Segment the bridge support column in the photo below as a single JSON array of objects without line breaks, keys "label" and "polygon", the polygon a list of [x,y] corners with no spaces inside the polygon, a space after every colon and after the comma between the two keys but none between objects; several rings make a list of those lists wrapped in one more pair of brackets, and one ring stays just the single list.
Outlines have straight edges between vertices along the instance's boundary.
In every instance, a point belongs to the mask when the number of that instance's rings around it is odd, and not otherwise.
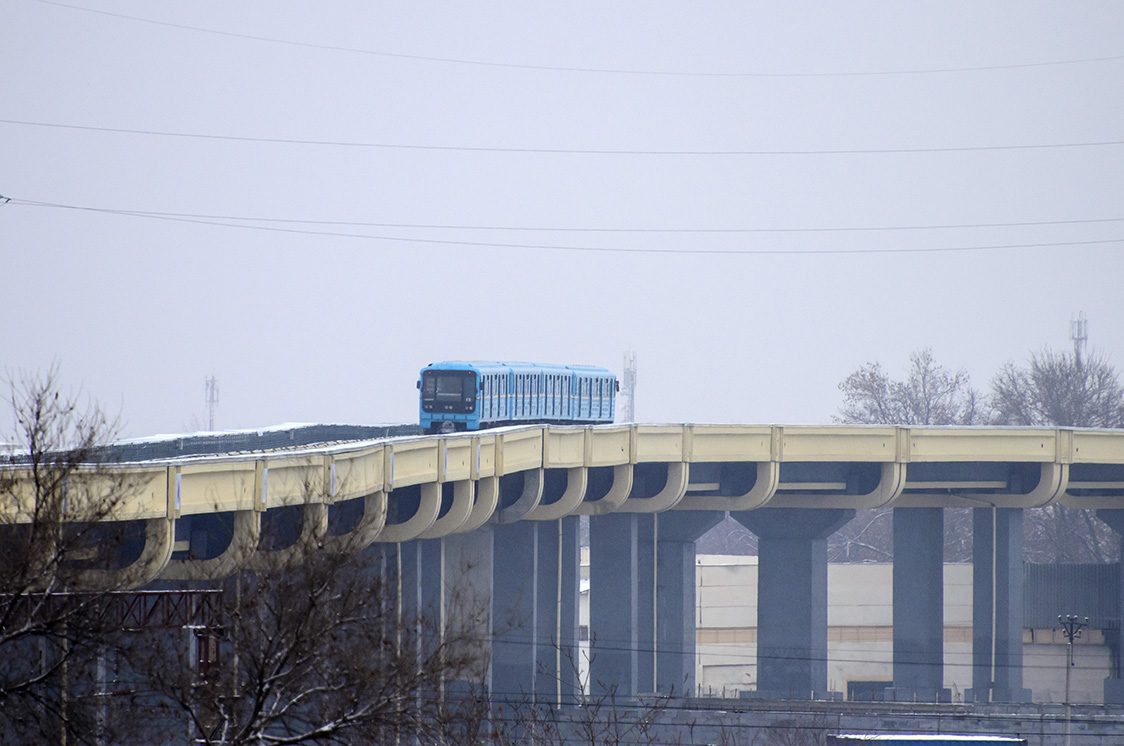
[{"label": "bridge support column", "polygon": [[460,674],[459,678],[466,689],[481,684],[491,691],[489,642],[492,634],[493,567],[493,527],[484,526],[469,532],[449,535],[440,540],[444,542],[445,602],[447,624],[453,628],[454,634],[461,634],[469,640],[479,640],[481,654],[480,665]]},{"label": "bridge support column", "polygon": [[581,691],[578,677],[579,651],[580,549],[579,520],[576,516],[558,520],[535,522],[538,537],[539,555],[537,572],[536,617],[537,621],[535,639],[536,663],[535,697],[538,702],[559,705],[576,702]]},{"label": "bridge support column", "polygon": [[595,697],[605,693],[596,690],[598,683],[615,690],[616,697],[623,699],[635,698],[638,692],[638,636],[639,549],[640,517],[637,513],[596,515],[590,518],[590,596],[591,694]]},{"label": "bridge support column", "polygon": [[556,521],[528,521],[496,526],[494,530],[492,692],[497,699],[529,700],[549,704],[572,701],[576,698],[577,625],[579,541],[576,517]]},{"label": "bridge support column", "polygon": [[763,509],[730,514],[758,537],[758,559],[757,692],[762,697],[806,699],[824,697],[827,693],[827,559],[826,538],[855,516],[852,509]]},{"label": "bridge support column", "polygon": [[[1114,630],[1104,630],[1113,650],[1111,675],[1104,680],[1104,703],[1109,704],[1124,704],[1124,630],[1118,628]],[[1124,538],[1124,509],[1098,510],[1096,512],[1096,517],[1107,525],[1120,537]],[[1118,562],[1117,581],[1118,603],[1115,616],[1120,619],[1124,619],[1124,562]]]},{"label": "bridge support column", "polygon": [[400,631],[400,644],[411,646],[420,654],[429,632],[439,628],[441,608],[439,594],[434,594],[434,588],[440,589],[440,542],[415,540],[385,545],[389,571],[388,576],[393,583],[403,627]]},{"label": "bridge support column", "polygon": [[723,519],[719,512],[670,511],[638,516],[639,544],[637,567],[638,588],[638,688],[640,693],[654,692],[692,698],[695,690],[695,540]]},{"label": "bridge support column", "polygon": [[1023,509],[975,508],[973,515],[973,688],[965,693],[970,702],[1031,702],[1031,691],[1023,687],[1022,657],[1023,605]]},{"label": "bridge support column", "polygon": [[893,511],[893,687],[886,692],[887,699],[901,701],[950,702],[950,691],[943,687],[944,656],[943,651],[944,622],[943,617],[943,508],[900,508]]}]

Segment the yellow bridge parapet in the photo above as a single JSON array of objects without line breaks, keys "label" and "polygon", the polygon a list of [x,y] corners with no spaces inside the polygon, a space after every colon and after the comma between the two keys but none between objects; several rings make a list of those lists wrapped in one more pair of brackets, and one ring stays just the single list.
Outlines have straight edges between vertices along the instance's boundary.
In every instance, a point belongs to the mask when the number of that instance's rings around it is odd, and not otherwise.
[{"label": "yellow bridge parapet", "polygon": [[[489,521],[554,520],[570,515],[683,510],[736,511],[771,508],[972,507],[1031,508],[1056,502],[1076,508],[1124,508],[1124,431],[1025,428],[915,428],[876,426],[617,425],[588,427],[528,426],[473,433],[387,439],[282,451],[197,457],[118,465],[72,474],[70,489],[92,501],[116,488],[125,490],[107,520],[154,521],[145,533],[155,544],[140,554],[145,567],[126,569],[140,583],[161,575],[174,578],[222,576],[252,559],[261,523],[251,515],[289,506],[304,506],[309,543],[350,550],[377,541],[403,541],[475,530]],[[215,513],[234,513],[236,537],[222,557],[206,560],[172,559],[169,535],[177,519]],[[13,486],[0,509],[0,521],[7,524],[31,521],[35,490],[18,466],[4,469]],[[362,498],[363,517],[347,537],[325,536],[328,504]],[[416,487],[421,494],[411,517],[387,522],[387,504],[395,505],[395,491]],[[499,481],[522,474],[522,494],[512,505],[501,505]],[[663,486],[642,497],[634,494],[642,469],[650,483],[652,468],[665,475]],[[544,494],[545,472],[565,473],[565,488],[556,495]],[[588,494],[594,470],[612,484],[598,496]],[[452,497],[451,507],[439,517],[444,490]]]}]

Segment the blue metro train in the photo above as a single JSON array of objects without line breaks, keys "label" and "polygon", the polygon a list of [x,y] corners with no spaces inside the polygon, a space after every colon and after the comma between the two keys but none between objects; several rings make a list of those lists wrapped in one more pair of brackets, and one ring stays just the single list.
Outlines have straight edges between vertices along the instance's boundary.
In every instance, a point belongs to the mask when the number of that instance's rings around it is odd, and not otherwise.
[{"label": "blue metro train", "polygon": [[612,423],[615,411],[615,395],[618,389],[617,378],[610,371],[597,367],[495,362],[440,362],[422,368],[417,385],[420,392],[420,425],[427,433],[450,432],[529,423],[586,424]]}]

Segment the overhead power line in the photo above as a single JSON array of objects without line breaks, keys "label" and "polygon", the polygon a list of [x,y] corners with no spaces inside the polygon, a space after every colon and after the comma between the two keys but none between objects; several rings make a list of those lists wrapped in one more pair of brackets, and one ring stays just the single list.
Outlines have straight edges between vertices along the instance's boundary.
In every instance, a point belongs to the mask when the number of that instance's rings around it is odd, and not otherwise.
[{"label": "overhead power line", "polygon": [[[1090,240],[998,244],[967,246],[816,249],[778,249],[766,248],[748,249],[668,248],[542,244],[379,235],[338,231],[321,231],[269,225],[250,225],[242,223],[165,215],[140,213],[123,210],[98,209],[45,203],[26,203],[30,206],[42,206],[102,213],[118,216],[289,234],[360,239],[383,242],[487,248],[521,249],[526,250],[634,254],[697,255],[785,255],[789,256],[804,255],[917,254],[985,252],[1004,250],[1088,246],[1124,243],[1124,237]],[[20,200],[12,197],[11,204],[24,204]]]},{"label": "overhead power line", "polygon": [[642,149],[513,147],[509,146],[466,146],[270,137],[199,133],[87,125],[0,118],[0,124],[122,134],[221,141],[295,145],[404,150],[524,154],[583,155],[689,156],[807,156],[947,153],[1085,148],[1124,145],[1124,140],[1087,141],[1083,142],[884,148],[792,149]]},{"label": "overhead power line", "polygon": [[[502,225],[488,224],[418,223],[290,218],[138,210],[123,208],[105,208],[22,199],[16,201],[21,205],[143,217],[196,219],[228,222],[267,223],[287,225],[310,225],[435,230],[456,230],[502,232],[680,234],[827,233],[917,231],[1091,225],[1124,222],[1124,217],[998,222],[871,226],[770,227],[682,228]],[[8,199],[0,195],[0,200]]]},{"label": "overhead power line", "polygon": [[894,70],[781,72],[686,71],[551,65],[493,61],[384,51],[280,38],[204,27],[130,15],[50,0],[36,0],[42,4],[146,24],[226,37],[288,46],[396,59],[457,65],[548,72],[586,73],[591,74],[668,77],[753,79],[879,77],[965,73],[1042,68],[1111,62],[1124,60],[1124,55],[1112,55],[1096,57],[989,65],[939,67]]}]

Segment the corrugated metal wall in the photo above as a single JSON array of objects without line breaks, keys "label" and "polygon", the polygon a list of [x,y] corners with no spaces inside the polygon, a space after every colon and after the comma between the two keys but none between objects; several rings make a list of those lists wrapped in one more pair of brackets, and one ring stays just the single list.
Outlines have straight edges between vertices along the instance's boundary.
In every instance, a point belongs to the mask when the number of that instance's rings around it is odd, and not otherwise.
[{"label": "corrugated metal wall", "polygon": [[1096,629],[1116,629],[1120,628],[1119,605],[1120,569],[1118,564],[1028,564],[1024,564],[1024,627],[1039,629],[1058,627],[1058,616],[1071,614],[1080,617],[1088,617],[1090,627]]}]

